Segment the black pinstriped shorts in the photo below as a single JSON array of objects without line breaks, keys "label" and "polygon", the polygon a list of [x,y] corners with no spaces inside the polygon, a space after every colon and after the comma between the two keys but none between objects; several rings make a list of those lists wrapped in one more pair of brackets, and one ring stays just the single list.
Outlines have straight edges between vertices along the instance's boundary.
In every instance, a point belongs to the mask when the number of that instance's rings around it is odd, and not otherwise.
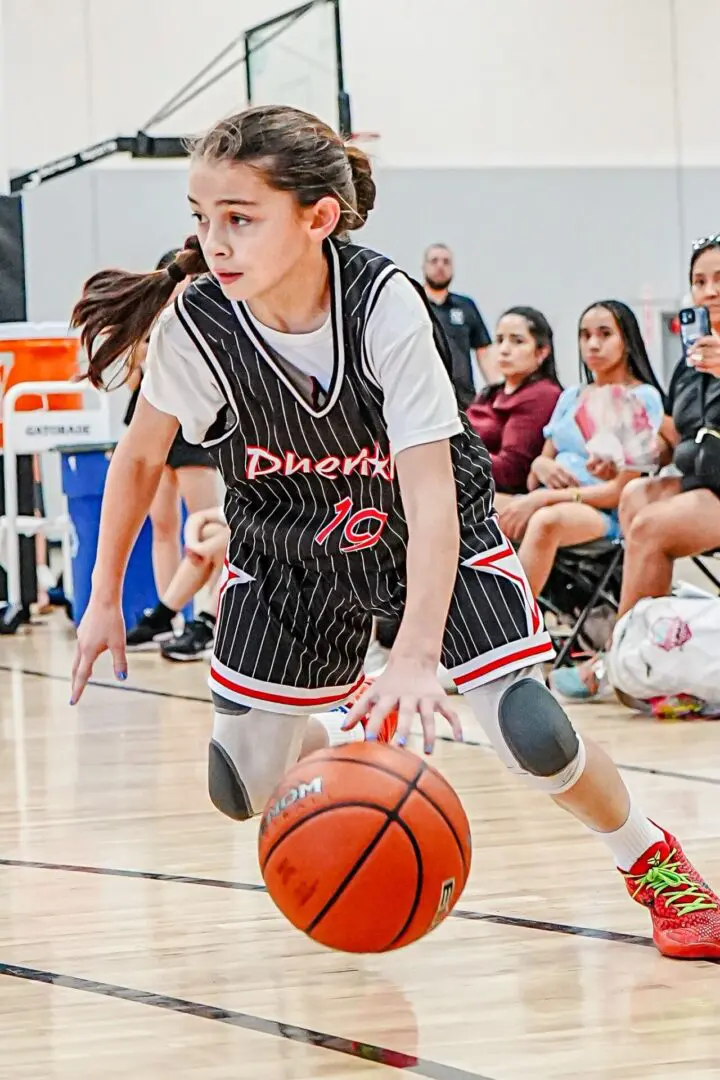
[{"label": "black pinstriped shorts", "polygon": [[[226,568],[219,609],[216,639],[209,682],[213,693],[236,703],[278,711],[309,712],[335,708],[362,682],[362,666],[376,615],[399,619],[404,609],[406,585],[397,574],[359,575],[334,571],[319,573],[316,569],[282,563],[263,554],[247,553]],[[553,658],[554,652],[537,606],[513,548],[503,536],[501,545],[461,562],[448,616],[441,660],[463,692],[515,670]]]}]

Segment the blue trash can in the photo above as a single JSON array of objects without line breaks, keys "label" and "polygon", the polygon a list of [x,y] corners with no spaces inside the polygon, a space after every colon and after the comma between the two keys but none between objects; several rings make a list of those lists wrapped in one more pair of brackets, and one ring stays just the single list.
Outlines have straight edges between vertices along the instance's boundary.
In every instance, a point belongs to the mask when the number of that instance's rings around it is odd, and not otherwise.
[{"label": "blue trash can", "polygon": [[[73,621],[78,625],[88,605],[99,536],[100,515],[108,467],[114,446],[82,446],[63,449],[61,453],[62,488],[68,500],[68,512],[76,534],[76,541],[73,559]],[[128,628],[135,625],[145,609],[154,607],[158,600],[152,569],[152,527],[148,517],[144,523],[130,557],[124,583],[122,602],[123,617]],[[186,620],[192,618],[193,606],[191,602],[183,613]],[[183,524],[186,515],[183,507]]]}]

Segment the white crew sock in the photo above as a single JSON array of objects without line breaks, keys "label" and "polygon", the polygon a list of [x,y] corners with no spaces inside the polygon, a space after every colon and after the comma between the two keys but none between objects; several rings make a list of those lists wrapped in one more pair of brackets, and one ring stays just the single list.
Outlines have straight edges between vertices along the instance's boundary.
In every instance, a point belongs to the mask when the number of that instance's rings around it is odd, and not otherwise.
[{"label": "white crew sock", "polygon": [[630,870],[634,864],[646,851],[657,843],[666,841],[663,832],[646,817],[631,801],[630,810],[627,820],[619,829],[611,832],[598,832],[597,834],[606,844],[612,853],[618,868],[625,871]]},{"label": "white crew sock", "polygon": [[356,741],[363,741],[365,737],[363,725],[359,723],[347,732],[341,729],[350,708],[345,707],[325,713],[312,714],[311,720],[318,721],[322,724],[328,736],[330,747],[346,744]]}]

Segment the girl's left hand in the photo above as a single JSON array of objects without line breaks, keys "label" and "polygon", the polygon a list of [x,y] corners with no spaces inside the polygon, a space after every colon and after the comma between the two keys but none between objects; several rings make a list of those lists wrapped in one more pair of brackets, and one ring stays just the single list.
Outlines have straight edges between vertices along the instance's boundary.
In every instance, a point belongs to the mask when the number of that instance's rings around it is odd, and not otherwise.
[{"label": "girl's left hand", "polygon": [[377,738],[383,720],[396,708],[398,713],[398,726],[394,740],[399,746],[404,746],[409,735],[414,717],[419,713],[423,729],[425,753],[430,754],[434,747],[436,734],[435,725],[435,713],[440,713],[449,722],[454,738],[462,742],[462,728],[456,712],[450,707],[448,698],[438,679],[436,669],[417,661],[403,658],[395,659],[391,657],[386,668],[372,683],[349,712],[342,726],[344,730],[349,730],[367,716],[366,734],[369,739]]},{"label": "girl's left hand", "polygon": [[505,535],[512,541],[518,541],[522,539],[530,519],[535,511],[545,504],[545,496],[542,488],[527,495],[515,496],[499,515],[499,523]]},{"label": "girl's left hand", "polygon": [[713,332],[713,334],[702,338],[696,341],[688,358],[697,371],[708,373],[720,379],[720,336]]}]

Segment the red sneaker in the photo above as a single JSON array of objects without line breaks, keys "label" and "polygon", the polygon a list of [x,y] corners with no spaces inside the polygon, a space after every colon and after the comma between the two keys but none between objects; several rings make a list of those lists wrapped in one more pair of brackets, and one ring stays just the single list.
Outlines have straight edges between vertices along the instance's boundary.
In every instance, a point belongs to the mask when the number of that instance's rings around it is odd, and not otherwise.
[{"label": "red sneaker", "polygon": [[631,897],[639,903],[649,908],[653,924],[653,939],[658,949],[664,956],[683,959],[720,959],[720,899],[707,884],[686,857],[678,841],[670,834],[664,831],[665,839],[649,849],[628,872],[621,871]]},{"label": "red sneaker", "polygon": [[[387,743],[391,742],[397,729],[398,721],[398,715],[397,710],[393,710],[383,721],[379,730],[377,740],[378,742]],[[359,688],[345,704],[344,708],[348,711],[373,683],[372,679],[367,678]],[[361,723],[364,729],[367,727],[367,715],[361,718]]]}]

